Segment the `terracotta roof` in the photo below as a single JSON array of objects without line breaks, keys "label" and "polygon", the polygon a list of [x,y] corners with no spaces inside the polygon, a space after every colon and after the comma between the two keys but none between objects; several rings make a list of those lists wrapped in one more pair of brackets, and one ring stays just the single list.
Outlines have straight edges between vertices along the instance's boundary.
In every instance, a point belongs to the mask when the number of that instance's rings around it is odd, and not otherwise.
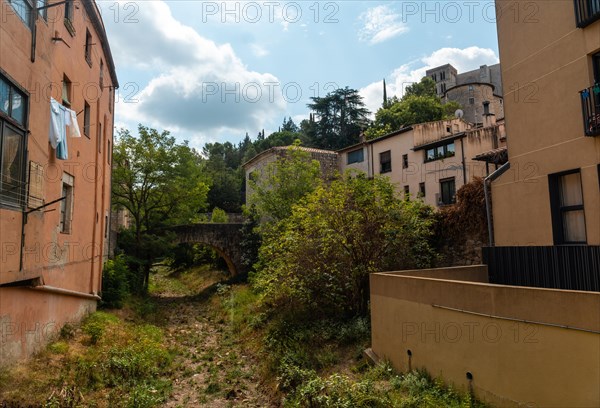
[{"label": "terracotta roof", "polygon": [[490,163],[499,164],[505,164],[508,160],[508,154],[507,147],[506,146],[497,148],[480,154],[474,157],[473,160],[482,161]]},{"label": "terracotta roof", "polygon": [[[287,151],[291,146],[277,146],[268,149],[258,154],[248,161],[242,165],[243,168],[258,160],[260,157],[265,156],[270,153],[274,153],[283,151]],[[298,146],[295,147],[306,152],[312,153],[329,154],[336,155],[338,154],[334,151],[314,148]]]}]

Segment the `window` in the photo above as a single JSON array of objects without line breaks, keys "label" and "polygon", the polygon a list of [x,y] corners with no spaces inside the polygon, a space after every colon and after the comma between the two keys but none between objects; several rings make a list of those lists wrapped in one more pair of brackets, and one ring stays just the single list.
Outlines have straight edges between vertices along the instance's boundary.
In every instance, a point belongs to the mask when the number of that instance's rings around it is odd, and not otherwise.
[{"label": "window", "polygon": [[438,205],[450,205],[455,203],[455,178],[450,178],[448,179],[444,179],[440,181],[440,195]]},{"label": "window", "polygon": [[0,119],[0,204],[20,207],[24,204],[22,199],[24,192],[24,165],[25,151],[24,146],[25,132]]},{"label": "window", "polygon": [[21,207],[24,203],[23,197],[24,191],[26,133],[25,128],[27,113],[27,96],[0,75],[0,203],[4,205]]},{"label": "window", "polygon": [[475,98],[471,98],[473,97],[469,98],[469,103],[470,105],[474,105],[475,102]]},{"label": "window", "polygon": [[48,4],[47,0],[37,0],[37,7],[39,10],[39,16],[45,20],[46,22],[47,20],[47,8],[45,8]]},{"label": "window", "polygon": [[104,64],[102,58],[100,61],[99,81],[100,92],[102,92],[103,87],[104,71]]},{"label": "window", "polygon": [[549,175],[549,186],[552,212],[553,232],[555,244],[569,244],[586,243],[586,232],[581,179],[581,175],[579,170],[578,170],[553,175]]},{"label": "window", "polygon": [[390,150],[380,153],[380,173],[384,173],[391,172],[392,168],[391,157],[391,152]]},{"label": "window", "polygon": [[445,80],[446,79],[445,76],[445,71],[442,71],[440,74],[440,76],[441,80]]},{"label": "window", "polygon": [[446,89],[446,85],[447,84],[443,83],[441,85],[441,93],[445,93],[447,88]]},{"label": "window", "polygon": [[34,21],[32,17],[33,10],[33,6],[30,0],[8,0],[15,12],[31,31]]},{"label": "window", "polygon": [[110,164],[111,162],[111,152],[112,154],[111,147],[111,143],[109,139],[107,142],[107,163]]},{"label": "window", "polygon": [[402,168],[404,169],[408,168],[409,164],[408,159],[408,154],[404,154],[402,157]]},{"label": "window", "polygon": [[576,27],[582,28],[592,23],[600,18],[600,0],[575,0],[575,13],[577,22]]},{"label": "window", "polygon": [[468,88],[469,91],[472,92],[474,91],[474,87],[473,85],[469,85]]},{"label": "window", "polygon": [[409,185],[405,185],[404,188],[404,196],[405,200],[409,200],[410,198],[410,189]]},{"label": "window", "polygon": [[425,162],[428,162],[442,159],[455,156],[455,146],[453,142],[442,145],[425,150]]},{"label": "window", "polygon": [[88,29],[86,29],[85,50],[85,60],[91,68],[92,64],[92,58],[91,54],[92,48],[92,38],[91,34]]},{"label": "window", "polygon": [[75,30],[73,25],[74,7],[73,0],[66,0],[65,6],[64,23],[71,36],[75,36]]},{"label": "window", "polygon": [[426,183],[423,182],[419,183],[419,192],[418,197],[425,197],[426,193],[425,184]]},{"label": "window", "polygon": [[84,104],[84,127],[83,132],[84,130],[84,135],[90,138],[90,106],[86,101]]},{"label": "window", "polygon": [[67,107],[71,107],[71,95],[72,85],[70,80],[65,76],[63,76],[62,89],[62,104]]},{"label": "window", "polygon": [[103,142],[102,123],[98,123],[97,135],[97,139],[98,153],[101,153],[102,146]]},{"label": "window", "polygon": [[364,161],[364,153],[363,148],[361,148],[347,153],[347,162],[348,166],[350,164],[362,162]]},{"label": "window", "polygon": [[61,197],[65,198],[61,201],[60,210],[60,233],[70,234],[71,232],[72,217],[73,207],[73,192],[74,180],[73,176],[67,173],[63,173],[62,182],[62,193]]}]

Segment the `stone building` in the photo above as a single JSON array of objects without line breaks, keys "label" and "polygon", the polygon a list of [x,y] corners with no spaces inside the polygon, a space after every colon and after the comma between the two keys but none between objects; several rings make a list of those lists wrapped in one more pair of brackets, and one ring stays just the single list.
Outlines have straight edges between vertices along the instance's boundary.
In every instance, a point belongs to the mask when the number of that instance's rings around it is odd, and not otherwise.
[{"label": "stone building", "polygon": [[469,122],[480,125],[485,121],[485,116],[491,114],[496,115],[497,120],[504,118],[503,97],[503,89],[501,77],[501,65],[497,64],[491,66],[483,65],[478,69],[459,74],[451,64],[447,64],[426,71],[426,75],[435,81],[437,95],[445,102],[455,101],[460,104],[464,113],[464,119]]},{"label": "stone building", "polygon": [[320,165],[322,177],[327,180],[332,178],[338,170],[338,154],[334,151],[298,146],[278,146],[269,149],[258,154],[247,162],[242,165],[245,172],[246,194],[246,203],[252,194],[252,190],[249,182],[252,175],[259,177],[267,166],[271,163],[286,155],[290,148],[295,148],[309,153],[312,159],[318,161]]},{"label": "stone building", "polygon": [[16,1],[0,0],[0,168],[0,366],[25,357],[41,349],[66,323],[76,321],[95,309],[101,287],[101,275],[110,220],[110,182],[115,90],[118,86],[116,73],[100,12],[94,0],[70,1],[56,3],[28,0]]}]

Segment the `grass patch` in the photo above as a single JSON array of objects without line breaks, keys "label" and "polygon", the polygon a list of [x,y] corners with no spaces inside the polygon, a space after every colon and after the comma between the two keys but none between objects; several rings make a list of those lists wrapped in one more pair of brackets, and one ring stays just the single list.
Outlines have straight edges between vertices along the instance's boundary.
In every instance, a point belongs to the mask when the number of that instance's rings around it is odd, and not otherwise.
[{"label": "grass patch", "polygon": [[27,363],[13,368],[2,375],[3,386],[0,392],[0,403],[13,406],[77,407],[81,406],[114,407],[157,407],[170,395],[171,381],[164,376],[169,374],[173,357],[171,351],[165,348],[162,330],[155,326],[147,324],[131,324],[107,312],[96,312],[83,321],[79,329],[70,329],[70,343],[62,339],[49,345],[46,350]]}]

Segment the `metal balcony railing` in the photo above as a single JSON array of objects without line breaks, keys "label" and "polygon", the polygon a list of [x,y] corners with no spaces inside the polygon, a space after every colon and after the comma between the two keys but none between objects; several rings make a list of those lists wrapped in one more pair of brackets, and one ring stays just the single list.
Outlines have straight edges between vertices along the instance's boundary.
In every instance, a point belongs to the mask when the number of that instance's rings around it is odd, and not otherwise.
[{"label": "metal balcony railing", "polygon": [[574,0],[576,20],[577,20],[577,27],[582,28],[600,19],[600,0]]},{"label": "metal balcony railing", "polygon": [[586,136],[596,136],[600,135],[600,83],[596,83],[596,84],[581,91],[580,92],[582,107],[584,126]]}]

